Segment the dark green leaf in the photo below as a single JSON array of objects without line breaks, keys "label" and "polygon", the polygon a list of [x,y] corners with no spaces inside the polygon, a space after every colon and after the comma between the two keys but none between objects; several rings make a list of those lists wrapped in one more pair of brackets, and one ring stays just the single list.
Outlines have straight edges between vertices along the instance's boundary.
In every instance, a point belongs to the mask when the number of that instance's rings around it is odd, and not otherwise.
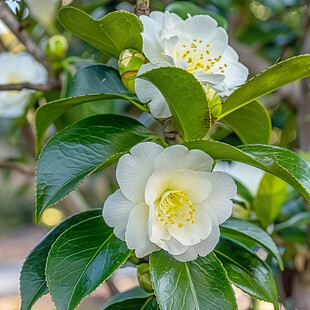
[{"label": "dark green leaf", "polygon": [[56,227],[45,236],[31,252],[26,259],[23,265],[20,278],[20,286],[22,301],[21,310],[30,310],[35,302],[41,297],[49,291],[46,285],[45,274],[45,269],[48,253],[52,245],[59,236],[66,230],[72,226],[84,220],[101,214],[102,210],[98,210],[96,209],[80,213],[68,218]]},{"label": "dark green leaf", "polygon": [[126,244],[115,236],[112,229],[105,224],[101,215],[82,221],[68,229],[59,237],[53,245],[49,253],[46,268],[46,276],[48,288],[54,302],[58,310],[72,310],[76,308],[83,299],[93,291],[117,269],[126,261],[131,252],[126,246]]},{"label": "dark green leaf", "polygon": [[139,287],[135,288],[120,294],[116,296],[109,301],[104,305],[103,310],[147,310],[159,310],[155,297],[151,294],[143,290]]},{"label": "dark green leaf", "polygon": [[199,6],[198,6],[192,2],[186,1],[174,1],[174,2],[168,5],[165,10],[178,15],[182,18],[184,19],[188,18],[188,13],[192,16],[201,14],[208,15],[215,19],[220,27],[222,27],[226,29],[228,28],[228,23],[226,19],[220,15],[212,11],[203,8]]},{"label": "dark green leaf", "polygon": [[221,233],[224,235],[229,234],[229,236],[233,238],[234,236],[239,237],[245,237],[246,239],[250,239],[254,241],[262,246],[276,258],[281,269],[283,269],[283,262],[278,248],[269,234],[262,229],[255,225],[247,221],[234,218],[230,218],[221,225]]},{"label": "dark green leaf", "polygon": [[275,309],[278,309],[278,300],[276,284],[269,266],[256,255],[245,247],[233,240],[222,237],[215,250],[215,253],[222,263],[227,272],[230,279],[235,285],[254,298],[274,303]]},{"label": "dark green leaf", "polygon": [[226,273],[222,265],[213,253],[205,257],[199,257],[194,261],[183,263],[176,260],[165,251],[153,252],[150,257],[150,272],[157,300],[162,310],[172,309],[185,310],[223,310],[238,309],[233,291]]},{"label": "dark green leaf", "polygon": [[309,211],[305,211],[307,212],[304,212],[297,214],[286,221],[279,224],[275,225],[275,230],[278,231],[288,228],[301,225],[310,224],[310,213]]},{"label": "dark green leaf", "polygon": [[205,93],[202,86],[194,76],[181,68],[169,67],[163,67],[161,68],[151,70],[139,76],[139,77],[149,81],[160,91],[165,98],[169,106],[171,112],[175,119],[184,139],[192,139],[204,137],[210,128],[209,119],[208,115],[209,115],[208,105]]},{"label": "dark green leaf", "polygon": [[54,204],[61,200],[79,185],[86,177],[99,170],[109,166],[115,162],[119,157],[127,152],[136,144],[145,141],[151,140],[161,142],[161,140],[137,121],[133,119],[122,116],[105,114],[94,116],[83,120],[66,128],[51,138],[42,151],[39,157],[37,165],[36,200],[36,220],[38,222],[45,208]]},{"label": "dark green leaf", "polygon": [[[54,101],[42,106],[36,111],[35,118],[36,140],[36,149],[38,153],[46,131],[51,124],[62,114],[78,105],[95,101],[111,99],[125,99],[142,108],[137,98],[126,89],[121,80],[117,70],[109,66],[97,64],[99,65],[92,65],[81,68],[75,76],[71,88],[71,94],[76,97],[65,98]],[[98,104],[102,104],[102,102],[98,102]]]},{"label": "dark green leaf", "polygon": [[250,192],[242,183],[235,179],[234,180],[237,186],[237,191],[240,196],[251,204],[253,201],[253,196]]},{"label": "dark green leaf", "polygon": [[96,20],[84,12],[76,8],[70,7],[63,7],[59,12],[59,19],[63,27],[81,39],[105,53],[113,57],[118,58],[120,53],[127,48],[132,48],[141,51],[142,49],[142,38],[140,33],[143,31],[143,25],[137,16],[131,13],[118,11],[110,13],[105,16],[100,20]]},{"label": "dark green leaf", "polygon": [[211,157],[215,159],[239,161],[248,164],[266,171],[282,179],[294,187],[310,202],[310,164],[303,158],[299,155],[289,150],[273,146],[256,144],[248,145],[243,145],[236,147],[216,141],[206,140],[198,140],[196,141],[189,141],[184,143],[189,149],[200,149],[208,153]]},{"label": "dark green leaf", "polygon": [[223,123],[230,127],[237,135],[244,144],[258,143],[263,144],[269,144],[270,140],[271,132],[271,120],[267,110],[259,101],[254,101],[249,104],[229,114],[225,117],[219,121]]},{"label": "dark green leaf", "polygon": [[287,197],[287,184],[282,180],[274,176],[269,174],[265,174],[260,183],[259,188],[257,194],[254,199],[253,203],[253,207],[256,214],[263,227],[266,227],[276,219],[280,212],[281,208],[285,202]]},{"label": "dark green leaf", "polygon": [[227,115],[253,101],[289,83],[306,77],[310,75],[310,55],[301,55],[279,62],[251,79],[232,93],[227,99],[223,105],[222,113],[218,120],[222,119]]}]

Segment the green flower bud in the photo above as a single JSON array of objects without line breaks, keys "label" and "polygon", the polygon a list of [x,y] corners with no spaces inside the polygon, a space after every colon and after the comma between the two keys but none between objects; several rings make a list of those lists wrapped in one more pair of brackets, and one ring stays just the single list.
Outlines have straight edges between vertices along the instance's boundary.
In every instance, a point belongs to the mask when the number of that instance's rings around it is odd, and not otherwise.
[{"label": "green flower bud", "polygon": [[68,44],[67,40],[64,36],[60,35],[53,35],[49,40],[46,46],[45,51],[46,55],[49,60],[53,62],[57,61],[61,61],[66,55],[68,48]]},{"label": "green flower bud", "polygon": [[143,263],[139,265],[138,266],[137,272],[138,274],[138,279],[140,287],[146,291],[150,293],[154,292],[153,291],[152,284],[150,279],[149,266],[147,263]]},{"label": "green flower bud", "polygon": [[135,80],[131,78],[136,76],[138,71],[143,64],[146,63],[146,59],[142,54],[137,51],[133,49],[125,49],[120,55],[118,62],[118,66],[119,72],[121,76],[122,81],[127,89],[135,95],[135,91],[134,86]]},{"label": "green flower bud", "polygon": [[204,86],[205,94],[206,92],[206,97],[208,101],[208,105],[210,110],[211,115],[216,119],[221,115],[222,109],[222,105],[221,100],[219,96],[215,90],[209,86]]}]

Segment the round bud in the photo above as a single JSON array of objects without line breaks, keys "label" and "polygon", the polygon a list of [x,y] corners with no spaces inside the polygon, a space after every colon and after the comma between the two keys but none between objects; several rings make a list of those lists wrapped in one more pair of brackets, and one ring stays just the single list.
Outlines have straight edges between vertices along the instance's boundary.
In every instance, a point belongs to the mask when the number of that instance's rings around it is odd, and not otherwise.
[{"label": "round bud", "polygon": [[216,119],[221,115],[222,109],[222,105],[220,97],[217,93],[212,87],[208,86],[204,86],[204,88],[206,95],[207,100],[211,115]]},{"label": "round bud", "polygon": [[53,62],[56,61],[60,61],[64,58],[65,58],[68,48],[68,44],[67,40],[64,36],[60,35],[54,35],[49,39],[45,49],[45,52],[48,59]]},{"label": "round bud", "polygon": [[138,71],[143,64],[146,63],[146,58],[139,52],[133,49],[125,49],[120,55],[118,62],[118,66],[119,72],[121,76],[122,81],[127,89],[135,95],[135,91],[134,86],[135,80],[133,79],[137,74]]},{"label": "round bud", "polygon": [[154,292],[153,291],[152,284],[150,279],[149,266],[147,263],[143,263],[139,265],[138,266],[137,272],[138,274],[138,280],[141,288],[150,293]]}]

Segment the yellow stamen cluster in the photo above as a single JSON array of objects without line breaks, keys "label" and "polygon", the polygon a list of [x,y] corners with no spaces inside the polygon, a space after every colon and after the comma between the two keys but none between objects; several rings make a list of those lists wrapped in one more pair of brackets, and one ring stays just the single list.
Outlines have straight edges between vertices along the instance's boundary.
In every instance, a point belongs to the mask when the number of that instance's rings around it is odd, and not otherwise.
[{"label": "yellow stamen cluster", "polygon": [[193,39],[191,43],[182,44],[178,57],[182,58],[188,62],[188,66],[187,71],[193,74],[200,71],[204,72],[207,74],[221,73],[225,73],[225,70],[228,64],[224,63],[221,67],[217,63],[221,60],[221,56],[215,57],[214,58],[210,57],[210,44],[206,44],[201,40]]},{"label": "yellow stamen cluster", "polygon": [[170,224],[175,225],[180,228],[183,227],[185,222],[191,222],[193,225],[195,222],[194,217],[194,213],[196,210],[185,192],[181,190],[182,191],[168,191],[163,194],[160,201],[156,207],[156,214],[159,220],[166,225]]}]

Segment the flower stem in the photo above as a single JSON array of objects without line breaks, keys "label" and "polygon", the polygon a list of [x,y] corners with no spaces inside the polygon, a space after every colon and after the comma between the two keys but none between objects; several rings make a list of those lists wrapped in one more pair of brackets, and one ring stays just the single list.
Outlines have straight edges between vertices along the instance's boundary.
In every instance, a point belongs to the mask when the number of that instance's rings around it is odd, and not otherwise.
[{"label": "flower stem", "polygon": [[134,11],[137,16],[145,15],[149,15],[150,11],[149,4],[150,6],[150,1],[148,0],[137,0],[136,5]]}]

